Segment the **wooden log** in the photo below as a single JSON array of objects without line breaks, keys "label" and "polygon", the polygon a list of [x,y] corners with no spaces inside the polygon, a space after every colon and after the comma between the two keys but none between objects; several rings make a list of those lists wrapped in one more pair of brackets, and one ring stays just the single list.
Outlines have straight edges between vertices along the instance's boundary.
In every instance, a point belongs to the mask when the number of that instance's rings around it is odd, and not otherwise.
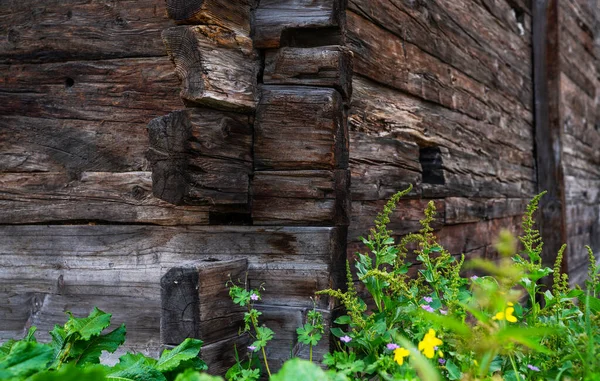
[{"label": "wooden log", "polygon": [[[349,0],[349,9],[374,24],[389,31],[402,40],[415,45],[428,54],[449,65],[454,69],[467,75],[485,86],[488,93],[496,97],[506,96],[531,111],[532,88],[530,68],[531,60],[524,52],[530,52],[531,21],[529,5],[514,2],[485,0],[479,3],[466,6],[461,3],[451,4],[441,1],[429,1],[425,3],[418,3],[405,1],[393,2],[382,0]],[[415,60],[410,48],[404,54],[411,60]],[[355,41],[360,47],[361,41]]]},{"label": "wooden log", "polygon": [[349,224],[350,204],[349,192],[350,180],[350,172],[346,170],[337,170],[333,171],[266,171],[256,172],[252,184],[252,217],[255,224],[266,225],[345,225]]},{"label": "wooden log", "polygon": [[419,148],[414,142],[407,142],[385,136],[374,136],[353,130],[350,134],[350,156],[349,160],[352,177],[352,200],[374,200],[387,199],[397,192],[406,188],[410,185],[415,186],[409,197],[422,193],[419,184],[421,178],[421,168],[418,160],[419,156]]},{"label": "wooden log", "polygon": [[332,87],[339,91],[346,100],[351,97],[352,87],[352,54],[348,49],[338,46],[325,46],[313,48],[283,48],[276,50],[267,50],[265,58],[265,67],[263,78],[264,84],[275,84]]},{"label": "wooden log", "polygon": [[509,217],[522,216],[526,210],[529,199],[508,198],[492,199],[471,198],[449,197],[445,199],[445,224],[461,224],[478,222],[482,220],[496,219]]},{"label": "wooden log", "polygon": [[102,172],[84,172],[78,177],[74,178],[66,173],[53,173],[0,173],[0,219],[6,224],[47,223],[58,223],[68,221],[76,221],[126,223],[145,223],[161,225],[181,225],[196,224],[205,225],[209,223],[210,207],[175,206],[152,196],[152,185],[151,172],[126,172],[122,173]]},{"label": "wooden log", "polygon": [[423,99],[466,114],[475,119],[498,125],[501,119],[520,126],[524,123],[532,124],[532,111],[525,107],[522,102],[508,98],[457,70],[433,56],[423,51],[418,47],[373,24],[366,19],[348,11],[348,38],[349,46],[354,53],[354,72],[401,91]]},{"label": "wooden log", "polygon": [[148,125],[150,140],[150,147],[148,154],[153,170],[153,191],[156,197],[177,205],[213,205],[246,205],[248,200],[249,176],[252,170],[252,130],[247,116],[205,109],[188,109],[175,112],[163,117],[155,119]]},{"label": "wooden log", "polygon": [[36,0],[26,0],[18,2],[10,1],[0,3],[1,34],[8,37],[0,40],[0,63],[51,62],[74,60],[90,60],[113,59],[127,57],[154,57],[165,56],[164,46],[160,40],[160,32],[172,23],[164,13],[164,0],[124,0],[116,2],[91,2],[87,0],[54,1],[41,3]]},{"label": "wooden log", "polygon": [[173,0],[167,0],[166,4],[168,16],[178,24],[192,24],[215,25],[235,30],[246,35],[250,35],[250,12],[253,5],[254,7],[254,0]]},{"label": "wooden log", "polygon": [[279,48],[282,33],[287,30],[315,29],[313,30],[339,29],[344,25],[345,1],[340,0],[261,0],[254,14],[254,34],[253,39],[257,49]]},{"label": "wooden log", "polygon": [[[493,125],[474,120],[463,113],[456,112],[405,95],[356,76],[353,81],[354,93],[349,119],[350,127],[353,134],[357,131],[373,136],[387,137],[413,144],[414,149],[405,153],[413,156],[412,162],[420,159],[420,151],[416,147],[439,149],[442,160],[442,168],[446,184],[421,184],[422,194],[433,198],[452,196],[501,197],[524,198],[532,194],[535,185],[533,155],[532,157],[533,137],[530,130],[510,125]],[[357,175],[354,184],[365,184]],[[498,144],[502,144],[502,151],[498,150]],[[378,145],[383,145],[384,139]]]},{"label": "wooden log", "polygon": [[225,375],[228,369],[235,364],[236,354],[242,359],[244,358],[247,351],[247,347],[251,343],[248,334],[240,336],[226,339],[201,347],[200,357],[205,361],[208,366],[208,372],[212,375]]},{"label": "wooden log", "polygon": [[244,308],[235,306],[229,296],[226,283],[230,280],[246,279],[247,269],[247,259],[220,261],[207,260],[189,263],[184,266],[171,268],[161,279],[161,344],[177,345],[189,337],[202,339],[206,345],[238,335],[239,326],[243,324],[243,316]]},{"label": "wooden log", "polygon": [[[119,122],[131,124],[138,123],[147,123],[149,119],[160,116],[182,106],[177,94],[177,78],[167,57],[155,57],[153,58],[138,58],[97,61],[73,61],[61,63],[0,65],[0,71],[6,74],[0,78],[0,115],[19,115],[47,120],[40,128],[45,127],[47,122],[53,126],[56,122],[48,119],[60,119],[61,124],[70,125],[75,123],[69,119],[81,120],[91,123],[95,122],[112,123]],[[88,126],[83,126],[81,130],[90,130]],[[63,141],[62,147],[70,147]]]},{"label": "wooden log", "polygon": [[228,29],[212,25],[201,25],[197,26],[182,26],[166,29],[162,35],[168,53],[175,65],[176,72],[182,83],[180,96],[185,102],[229,110],[249,112],[255,109],[255,93],[258,69],[257,56],[252,47],[252,40],[248,37],[236,33]]},{"label": "wooden log", "polygon": [[310,87],[265,86],[262,91],[262,96],[257,109],[254,142],[255,170],[313,170],[322,169],[326,170],[347,168],[348,158],[348,148],[347,127],[342,98],[336,90]]}]

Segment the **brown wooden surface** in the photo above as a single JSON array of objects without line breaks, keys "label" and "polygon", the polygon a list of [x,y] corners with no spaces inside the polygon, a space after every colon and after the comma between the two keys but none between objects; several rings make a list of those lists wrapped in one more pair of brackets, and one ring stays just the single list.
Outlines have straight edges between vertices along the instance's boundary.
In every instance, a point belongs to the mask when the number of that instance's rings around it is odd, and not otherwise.
[{"label": "brown wooden surface", "polygon": [[214,210],[220,205],[240,205],[245,211],[248,201],[249,179],[252,169],[252,130],[247,116],[207,109],[191,108],[185,110],[174,112],[166,116],[152,120],[148,126],[150,142],[148,157],[152,165],[153,192],[155,196],[173,204],[198,205],[212,206]]},{"label": "brown wooden surface", "polygon": [[345,99],[349,99],[352,92],[352,54],[348,49],[338,46],[325,46],[312,48],[283,48],[276,50],[270,50],[266,51],[263,80],[265,84],[274,84],[332,87],[339,91]]},{"label": "brown wooden surface", "polygon": [[348,157],[347,127],[344,112],[342,97],[336,90],[316,87],[264,86],[256,114],[254,148],[255,170],[309,170],[346,168]]},{"label": "brown wooden surface", "polygon": [[250,31],[251,8],[254,4],[255,0],[166,0],[166,7],[169,17],[179,24],[192,24],[215,25],[222,26],[242,32],[248,35]]},{"label": "brown wooden surface", "polygon": [[216,108],[231,110],[250,111],[254,109],[255,103],[256,80],[258,68],[255,63],[256,55],[252,48],[252,42],[249,38],[222,27],[210,25],[198,25],[196,26],[182,26],[170,28],[163,31],[162,36],[169,54],[175,65],[175,69],[182,83],[181,97],[184,101]]},{"label": "brown wooden surface", "polygon": [[256,172],[252,184],[252,218],[256,225],[345,225],[349,224],[350,202],[348,191],[350,179],[350,173],[346,170],[337,170],[333,171],[264,171]]},{"label": "brown wooden surface", "polygon": [[[254,30],[253,39],[256,47],[262,49],[279,47],[282,34],[285,30],[312,29],[317,31],[332,28],[338,29],[342,27],[344,22],[344,15],[345,1],[341,0],[261,0],[254,14]],[[315,40],[316,45],[324,45]],[[318,38],[318,33],[312,36]]]}]

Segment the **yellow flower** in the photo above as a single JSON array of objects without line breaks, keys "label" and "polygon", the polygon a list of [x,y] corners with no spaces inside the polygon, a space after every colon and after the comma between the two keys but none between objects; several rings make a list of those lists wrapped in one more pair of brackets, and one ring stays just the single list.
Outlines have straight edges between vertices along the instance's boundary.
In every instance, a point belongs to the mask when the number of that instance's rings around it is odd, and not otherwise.
[{"label": "yellow flower", "polygon": [[404,360],[404,356],[405,357],[409,356],[410,352],[406,349],[402,347],[398,348],[397,347],[394,351],[394,361],[396,361],[399,365],[403,365]]},{"label": "yellow flower", "polygon": [[509,306],[504,310],[506,311],[498,312],[493,318],[493,320],[505,320],[512,323],[517,322],[517,318],[513,315],[514,311],[515,311],[513,303],[510,302],[506,304]]},{"label": "yellow flower", "polygon": [[444,343],[440,339],[435,337],[435,330],[431,329],[424,337],[422,341],[418,345],[418,349],[428,358],[433,358],[435,353],[436,347],[441,345]]}]

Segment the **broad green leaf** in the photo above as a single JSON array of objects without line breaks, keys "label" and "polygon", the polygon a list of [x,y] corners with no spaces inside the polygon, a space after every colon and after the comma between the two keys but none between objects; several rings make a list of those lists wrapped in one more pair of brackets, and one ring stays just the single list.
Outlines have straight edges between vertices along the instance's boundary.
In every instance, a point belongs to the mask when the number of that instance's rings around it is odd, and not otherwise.
[{"label": "broad green leaf", "polygon": [[104,312],[95,307],[88,317],[82,318],[75,318],[69,311],[68,313],[70,317],[64,327],[67,335],[78,333],[83,340],[88,340],[93,336],[99,335],[102,331],[110,325],[112,315]]},{"label": "broad green leaf", "polygon": [[595,314],[600,312],[600,299],[597,298],[590,295],[589,299],[584,295],[583,295],[578,298],[581,304],[581,305],[585,305],[587,299],[588,303],[589,309]]},{"label": "broad green leaf", "polygon": [[65,330],[61,326],[57,325],[55,325],[53,331],[52,329],[49,333],[52,338],[52,340],[50,344],[53,349],[55,353],[56,357],[62,348],[63,348],[65,340],[67,335]]},{"label": "broad green leaf", "polygon": [[325,372],[319,367],[311,362],[302,359],[294,358],[294,359],[286,361],[280,371],[272,376],[269,380],[274,381],[296,381],[300,380],[323,381],[328,381],[329,378]]},{"label": "broad green leaf", "polygon": [[447,370],[448,370],[449,380],[457,380],[461,379],[462,375],[462,374],[459,368],[455,365],[451,359],[448,359],[445,365]]},{"label": "broad green leaf", "polygon": [[0,346],[0,362],[9,354],[11,349],[16,342],[18,341],[11,339],[7,341]]},{"label": "broad green leaf", "polygon": [[25,338],[23,338],[23,341],[31,341],[35,342],[38,340],[36,340],[34,335],[37,330],[37,327],[33,326],[31,327],[30,327],[27,334]]},{"label": "broad green leaf", "polygon": [[349,324],[353,321],[352,320],[349,315],[342,315],[335,320],[334,323],[342,325]]},{"label": "broad green leaf", "polygon": [[103,351],[111,353],[115,352],[125,341],[126,329],[124,324],[107,334],[94,337],[87,341],[76,341],[71,351],[70,358],[74,359],[78,365],[89,364],[98,364],[100,361],[100,357]]},{"label": "broad green leaf", "polygon": [[339,338],[340,337],[344,336],[345,334],[340,328],[336,327],[330,329],[330,333]]},{"label": "broad green leaf", "polygon": [[48,365],[51,361],[53,357],[53,349],[48,345],[30,341],[20,341],[13,345],[8,355],[1,360],[0,365],[0,379],[5,379],[13,377],[24,377],[45,370]]},{"label": "broad green leaf", "polygon": [[146,358],[139,358],[138,362],[130,363],[128,360],[122,363],[117,364],[111,373],[107,374],[106,380],[111,381],[166,381],[166,379],[160,371],[149,365]]},{"label": "broad green leaf", "polygon": [[133,353],[126,353],[119,358],[119,362],[113,368],[114,371],[126,369],[135,365],[136,364],[140,363],[147,366],[154,367],[158,361],[152,358],[148,357],[141,353],[131,354]]},{"label": "broad green leaf", "polygon": [[83,368],[79,368],[67,365],[57,371],[49,370],[36,374],[28,379],[26,381],[102,381],[106,380],[104,373],[103,368],[99,366],[95,366]]},{"label": "broad green leaf", "polygon": [[178,375],[175,381],[224,381],[222,377],[214,376],[209,375],[205,373],[201,373],[190,369]]},{"label": "broad green leaf", "polygon": [[170,371],[178,367],[180,363],[198,356],[203,343],[202,341],[197,339],[187,338],[179,345],[173,349],[163,351],[156,365],[156,369],[162,372]]}]

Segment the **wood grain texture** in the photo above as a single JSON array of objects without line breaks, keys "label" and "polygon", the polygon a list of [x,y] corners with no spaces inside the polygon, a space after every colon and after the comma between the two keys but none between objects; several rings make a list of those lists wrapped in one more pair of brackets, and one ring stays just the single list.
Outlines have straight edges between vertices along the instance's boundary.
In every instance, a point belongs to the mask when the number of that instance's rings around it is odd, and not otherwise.
[{"label": "wood grain texture", "polygon": [[256,77],[258,72],[257,57],[252,47],[252,39],[228,29],[212,25],[200,25],[196,26],[182,26],[170,28],[163,31],[162,36],[168,52],[175,65],[176,72],[182,83],[182,87],[180,95],[184,101],[216,108],[249,112],[255,108]]},{"label": "wood grain texture", "polygon": [[[523,102],[506,97],[442,61],[438,58],[424,51],[419,47],[373,24],[367,19],[352,12],[348,12],[348,44],[355,54],[354,65],[355,73],[423,99],[463,113],[475,119],[497,124],[506,123],[521,125],[533,123],[531,110],[525,107]],[[519,44],[518,49],[528,50]]]},{"label": "wood grain texture", "polygon": [[261,0],[254,14],[254,32],[253,39],[256,47],[260,49],[275,48],[280,47],[280,41],[282,33],[286,30],[295,29],[314,29],[341,28],[344,24],[344,18],[345,0]]},{"label": "wood grain texture", "polygon": [[148,125],[150,144],[148,157],[152,165],[153,192],[156,197],[177,205],[208,205],[215,208],[219,205],[244,205],[248,204],[249,179],[252,169],[252,129],[247,116],[206,109],[193,108],[175,112],[163,117],[155,119]]},{"label": "wood grain texture", "polygon": [[211,207],[178,207],[156,198],[152,194],[151,172],[126,172],[122,173],[102,172],[83,172],[77,178],[62,172],[50,172],[48,173],[0,173],[0,220],[5,224],[58,223],[68,221],[86,221],[106,223],[145,223],[161,225],[169,225],[208,224]]},{"label": "wood grain texture", "polygon": [[0,63],[50,62],[77,60],[98,60],[131,57],[154,57],[165,56],[165,51],[160,39],[160,32],[171,24],[164,10],[164,0],[130,0],[108,1],[70,0],[52,0],[41,2],[34,0],[15,1],[9,0],[0,3],[0,35],[7,37],[0,40]]},{"label": "wood grain texture", "polygon": [[249,36],[250,30],[251,8],[254,6],[255,0],[166,0],[166,6],[169,17],[179,24],[191,24],[216,25],[239,31]]},{"label": "wood grain texture", "polygon": [[348,49],[338,46],[326,46],[313,48],[283,48],[276,50],[267,50],[265,58],[265,66],[263,80],[265,84],[303,85],[310,86],[331,87],[339,91],[346,101],[351,97],[352,89],[352,54]]},{"label": "wood grain texture", "polygon": [[348,225],[350,216],[350,200],[349,196],[350,174],[348,170],[337,170],[333,171],[265,171],[255,172],[252,184],[252,214],[253,222],[258,225],[300,225],[304,226],[319,225]]},{"label": "wood grain texture", "polygon": [[256,114],[254,142],[255,170],[309,170],[347,168],[348,158],[348,150],[347,127],[341,95],[334,89],[295,86],[264,86]]},{"label": "wood grain texture", "polygon": [[225,284],[231,280],[235,282],[246,280],[247,268],[247,259],[241,259],[230,261],[220,261],[208,260],[195,262],[169,269],[161,279],[161,324],[160,331],[162,344],[177,345],[189,337],[202,339],[205,345],[237,336],[239,328],[243,323],[244,308],[233,305]]}]

